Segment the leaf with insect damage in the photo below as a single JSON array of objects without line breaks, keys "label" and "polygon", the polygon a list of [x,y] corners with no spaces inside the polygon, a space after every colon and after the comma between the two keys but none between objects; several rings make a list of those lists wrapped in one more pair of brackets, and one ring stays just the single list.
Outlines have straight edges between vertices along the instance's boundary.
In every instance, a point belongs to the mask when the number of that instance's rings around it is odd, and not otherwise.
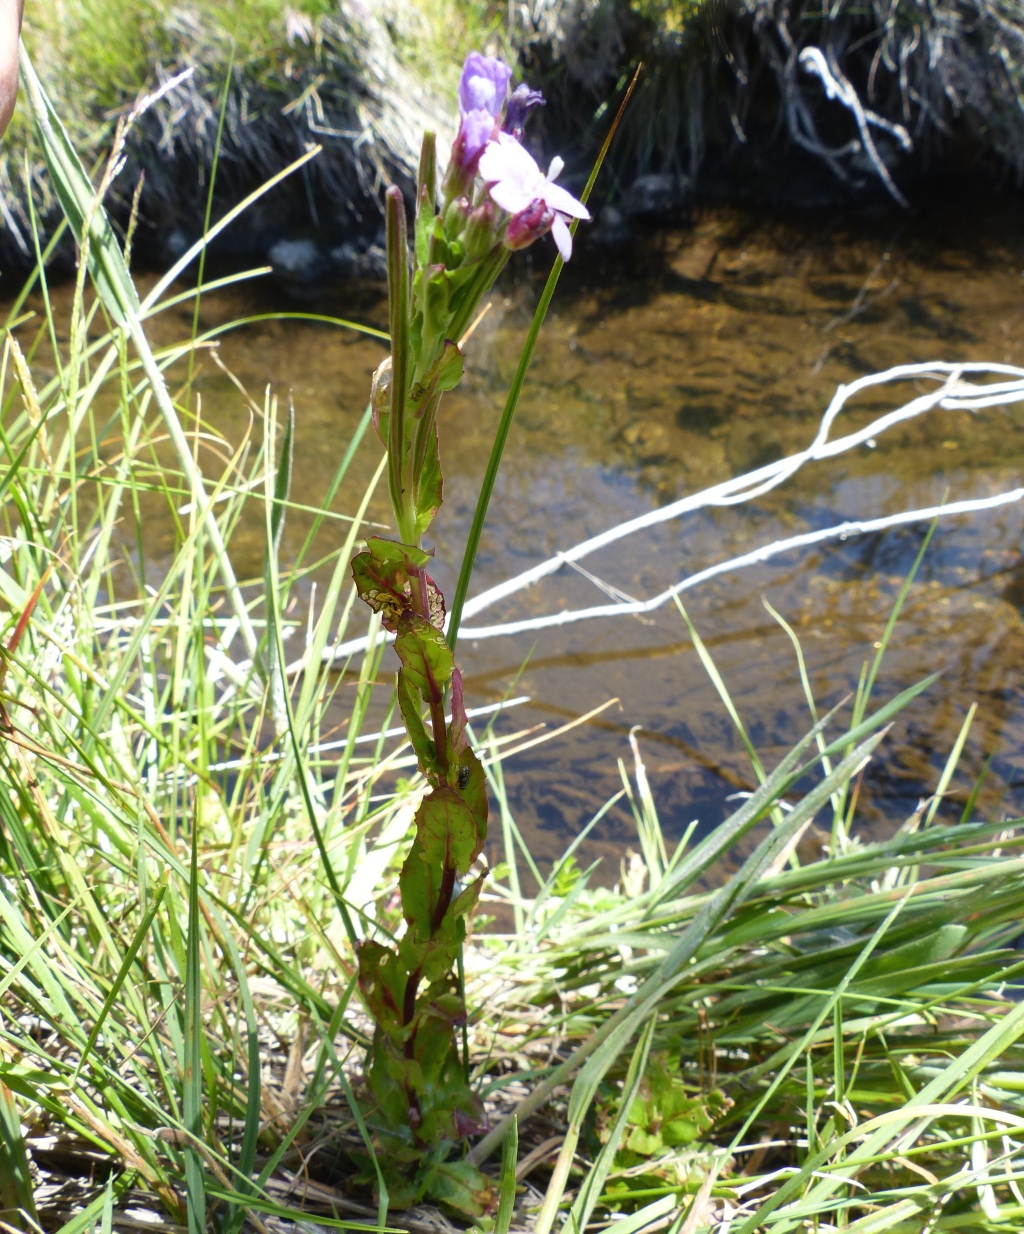
[{"label": "leaf with insect damage", "polygon": [[421,580],[426,588],[429,608],[432,620],[444,621],[444,606],[439,590],[424,570],[431,554],[412,546],[371,536],[367,541],[367,549],[352,560],[352,574],[359,595],[381,618],[386,629],[394,632],[403,613],[414,610],[414,587],[418,588]]}]

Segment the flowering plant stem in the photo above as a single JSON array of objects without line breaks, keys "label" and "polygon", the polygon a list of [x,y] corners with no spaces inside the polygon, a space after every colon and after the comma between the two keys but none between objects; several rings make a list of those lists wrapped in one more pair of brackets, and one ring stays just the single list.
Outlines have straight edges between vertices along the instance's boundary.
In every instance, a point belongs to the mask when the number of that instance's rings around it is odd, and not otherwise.
[{"label": "flowering plant stem", "polygon": [[[410,850],[400,872],[398,887],[406,930],[395,943],[366,938],[358,945],[358,982],[375,1027],[367,1065],[367,1082],[373,1108],[367,1120],[380,1150],[377,1157],[391,1203],[400,1208],[426,1196],[466,1216],[479,1217],[494,1203],[493,1188],[473,1163],[455,1151],[460,1142],[483,1129],[483,1112],[459,1057],[456,1035],[466,1020],[459,961],[468,923],[479,897],[483,876],[469,877],[486,839],[488,809],[484,769],[469,744],[461,677],[445,635],[445,601],[427,568],[431,556],[421,542],[443,500],[436,418],[442,395],[460,382],[464,365],[459,342],[512,251],[553,230],[563,257],[572,246],[567,219],[588,217],[585,206],[541,172],[517,140],[526,110],[541,100],[533,91],[515,91],[506,118],[516,133],[499,128],[511,71],[502,62],[475,54],[468,58],[459,89],[461,125],[443,181],[443,201],[439,209],[434,135],[425,135],[419,166],[414,240],[411,259],[404,199],[395,186],[387,191],[385,205],[391,353],[375,374],[371,400],[374,422],[387,454],[388,485],[399,541],[371,538],[351,566],[358,593],[396,637],[398,705],[427,790],[416,812]],[[478,177],[485,158],[494,169],[493,180]]]}]

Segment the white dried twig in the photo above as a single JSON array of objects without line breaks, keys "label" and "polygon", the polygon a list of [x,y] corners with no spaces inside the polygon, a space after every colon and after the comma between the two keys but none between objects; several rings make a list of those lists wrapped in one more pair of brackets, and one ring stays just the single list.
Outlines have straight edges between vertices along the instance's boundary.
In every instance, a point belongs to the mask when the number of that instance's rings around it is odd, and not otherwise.
[{"label": "white dried twig", "polygon": [[[814,439],[805,450],[633,518],[554,556],[467,601],[463,614],[468,619],[523,590],[555,572],[637,532],[702,509],[751,501],[783,483],[808,463],[834,457],[862,445],[872,445],[890,428],[935,410],[978,410],[1024,401],[1024,368],[1002,364],[931,362],[898,366],[839,387],[824,415]],[[488,626],[462,628],[462,637],[480,640],[598,618],[648,613],[711,578],[764,562],[778,555],[832,540],[876,532],[903,524],[989,510],[1024,500],[1024,487],[994,495],[970,498],[866,520],[853,520],[763,545],[684,577],[673,586],[647,599],[628,600]],[[935,381],[936,388],[871,421],[866,427],[832,441],[829,436],[839,416],[856,395],[875,386],[904,381]],[[364,650],[368,640],[357,637],[325,651],[325,660],[337,662]],[[996,381],[975,381],[967,378],[996,377]]]}]

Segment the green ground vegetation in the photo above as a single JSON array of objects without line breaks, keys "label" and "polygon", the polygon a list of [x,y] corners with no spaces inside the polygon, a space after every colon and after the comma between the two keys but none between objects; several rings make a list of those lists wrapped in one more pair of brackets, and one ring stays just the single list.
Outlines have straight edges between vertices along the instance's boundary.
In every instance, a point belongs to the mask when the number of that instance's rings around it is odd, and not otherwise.
[{"label": "green ground vegetation", "polygon": [[[353,1152],[372,1178],[377,1145],[360,1069],[369,1024],[358,999],[346,914],[364,937],[392,938],[402,929],[392,892],[422,785],[408,747],[378,734],[369,703],[391,695],[379,638],[342,674],[324,665],[323,650],[362,625],[349,582],[349,559],[367,531],[367,494],[348,485],[348,467],[370,420],[337,449],[336,477],[324,494],[289,490],[290,422],[272,393],[251,393],[252,431],[229,441],[203,419],[189,376],[212,340],[198,334],[153,351],[146,323],[196,291],[185,260],[141,300],[58,130],[49,131],[52,165],[73,221],[93,220],[70,321],[54,317],[40,270],[33,299],[12,306],[0,364],[0,606],[0,1219],[20,1231],[109,1229],[127,1206],[196,1233],[275,1229],[279,1219],[349,1229],[425,1228],[430,1215],[393,1212],[384,1191],[349,1187]],[[857,784],[892,717],[925,701],[928,681],[893,699],[884,692],[885,637],[851,702],[825,714],[808,691],[808,734],[775,766],[763,765],[697,632],[679,612],[750,754],[754,792],[706,838],[666,836],[640,764],[623,765],[620,795],[636,824],[635,852],[611,888],[580,862],[591,819],[552,870],[537,869],[516,827],[504,787],[513,743],[485,727],[475,732],[496,806],[493,848],[500,859],[466,956],[466,1063],[493,1125],[471,1154],[494,1178],[493,1230],[705,1230],[728,1219],[731,1231],[1006,1231],[1024,1222],[1023,964],[1018,947],[1024,827],[942,801],[956,774],[958,742],[931,799],[878,843],[857,838]],[[231,568],[232,542],[247,525],[263,529],[262,565],[240,579]],[[143,525],[159,513],[174,526],[172,549],[153,563]],[[288,561],[278,555],[283,519],[305,526],[304,546]],[[317,602],[299,623],[292,612],[317,578]],[[808,682],[795,634],[793,672]]]},{"label": "green ground vegetation", "polygon": [[[26,17],[26,41],[70,126],[84,118],[106,116],[158,84],[156,69],[174,71],[192,64],[200,67],[203,76],[216,84],[235,72],[251,90],[284,90],[304,57],[326,50],[358,68],[359,40],[346,46],[343,36],[349,23],[356,26],[361,6],[350,6],[351,17],[332,0],[243,0],[230,4],[201,0],[194,4],[146,3],[141,0],[59,0],[55,4],[30,7]],[[417,64],[427,89],[450,90],[456,80],[461,60],[468,51],[493,42],[497,27],[496,5],[485,0],[407,0],[404,4],[377,6],[392,33],[396,52]]]}]

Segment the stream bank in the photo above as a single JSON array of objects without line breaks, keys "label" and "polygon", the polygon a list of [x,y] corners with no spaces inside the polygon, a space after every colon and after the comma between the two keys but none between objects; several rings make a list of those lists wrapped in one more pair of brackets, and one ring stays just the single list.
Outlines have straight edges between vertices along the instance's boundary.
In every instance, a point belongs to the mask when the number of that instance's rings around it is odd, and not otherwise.
[{"label": "stream bank", "polygon": [[[123,227],[141,177],[135,250],[149,263],[166,266],[203,232],[208,205],[214,221],[316,144],[322,152],[250,207],[217,242],[216,255],[231,262],[270,262],[292,287],[379,273],[380,200],[388,182],[410,188],[422,130],[450,138],[454,80],[464,50],[478,45],[508,57],[549,98],[531,133],[539,154],[563,153],[568,187],[581,185],[632,70],[643,60],[644,70],[598,190],[598,238],[617,243],[647,224],[679,221],[696,201],[739,202],[776,207],[837,207],[881,198],[920,210],[952,182],[979,188],[1021,183],[1024,165],[1024,19],[1008,0],[840,0],[824,12],[809,0],[540,0],[513,5],[443,0],[301,0],[252,0],[232,25],[212,0],[187,6],[122,0],[101,5],[83,1],[72,11],[43,8],[26,16],[25,42],[87,165],[100,169],[117,124],[139,97],[187,71],[190,75],[145,112],[128,132],[124,163],[108,198]],[[0,241],[0,267],[12,274],[33,264],[33,214],[45,247],[61,217],[35,153],[24,106],[0,155],[0,187],[5,205]],[[58,243],[55,264],[71,268],[74,248]]]}]

